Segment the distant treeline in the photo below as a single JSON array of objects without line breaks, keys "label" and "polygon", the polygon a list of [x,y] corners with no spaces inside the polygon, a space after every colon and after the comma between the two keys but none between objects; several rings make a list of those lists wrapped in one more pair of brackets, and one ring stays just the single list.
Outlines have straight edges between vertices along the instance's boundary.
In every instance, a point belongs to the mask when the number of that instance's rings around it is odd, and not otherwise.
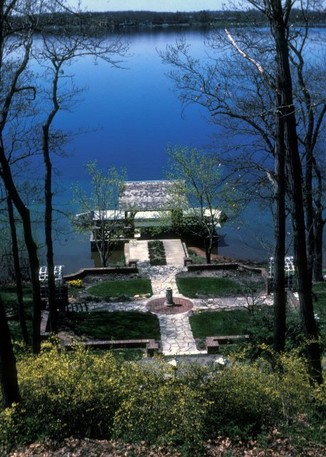
[{"label": "distant treeline", "polygon": [[[247,26],[259,26],[266,25],[266,20],[262,14],[256,10],[252,10],[244,12],[238,11],[208,11],[205,10],[197,12],[161,12],[139,11],[105,12],[92,12],[73,15],[68,13],[63,13],[44,15],[37,18],[37,26],[39,31],[58,32],[73,32],[82,27],[84,31],[91,33],[104,33],[110,31],[119,31],[124,29],[137,28],[176,27],[198,27]],[[326,25],[326,13],[325,12],[309,12],[309,18],[312,23],[318,25]],[[293,10],[292,17],[293,22],[297,24],[304,23],[301,10]]]}]

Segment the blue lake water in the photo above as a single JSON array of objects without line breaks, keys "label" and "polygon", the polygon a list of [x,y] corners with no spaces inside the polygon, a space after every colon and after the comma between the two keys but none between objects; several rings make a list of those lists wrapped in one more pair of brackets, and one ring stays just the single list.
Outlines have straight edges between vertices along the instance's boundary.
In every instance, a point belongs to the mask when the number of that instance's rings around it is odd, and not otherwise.
[{"label": "blue lake water", "polygon": [[[211,151],[216,135],[221,134],[216,127],[208,122],[206,110],[198,106],[189,106],[184,112],[171,83],[165,74],[170,69],[162,64],[158,51],[175,42],[180,32],[131,33],[127,37],[130,42],[129,57],[122,63],[123,69],[113,68],[102,62],[94,65],[91,58],[84,57],[67,69],[67,74],[75,74],[75,84],[86,89],[80,96],[80,101],[68,112],[61,113],[57,119],[57,126],[72,132],[78,132],[65,147],[65,157],[55,159],[55,164],[58,170],[56,181],[61,193],[56,200],[58,207],[73,212],[71,187],[72,183],[78,183],[87,189],[88,179],[85,169],[85,162],[97,159],[99,168],[107,168],[113,166],[126,168],[128,180],[143,180],[164,179],[167,166],[166,147],[179,145],[204,148]],[[270,215],[253,205],[246,212],[243,218],[233,222],[227,222],[221,230],[226,244],[219,248],[220,254],[239,258],[266,259],[272,254],[272,227]],[[78,235],[71,230],[66,222],[62,220],[65,231],[57,239],[55,248],[57,264],[64,264],[66,273],[82,267],[94,265],[90,255],[88,235]],[[204,56],[203,34],[187,31],[186,36],[195,54],[199,56]]]}]

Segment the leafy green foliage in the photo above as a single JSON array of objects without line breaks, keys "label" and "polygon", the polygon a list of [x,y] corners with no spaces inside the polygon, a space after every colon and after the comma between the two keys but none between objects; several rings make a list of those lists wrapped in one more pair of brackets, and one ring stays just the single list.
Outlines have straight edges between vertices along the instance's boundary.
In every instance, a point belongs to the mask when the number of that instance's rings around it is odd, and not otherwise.
[{"label": "leafy green foliage", "polygon": [[211,404],[208,416],[208,424],[209,436],[217,430],[230,437],[248,438],[255,436],[261,432],[264,427],[267,427],[281,419],[282,411],[280,398],[272,375],[268,376],[257,367],[240,364],[236,364],[230,369],[226,369],[218,376],[211,378],[206,386],[207,392],[207,397]]},{"label": "leafy green foliage", "polygon": [[152,294],[151,281],[145,278],[138,278],[120,281],[122,280],[104,281],[99,283],[89,288],[88,291],[91,294],[104,299],[106,298],[119,297],[132,297],[135,295]]},{"label": "leafy green foliage", "polygon": [[291,422],[297,422],[303,412],[310,414],[312,410],[316,411],[313,404],[320,388],[314,389],[310,384],[305,361],[295,353],[278,355],[272,354],[274,360],[277,360],[278,370],[272,371],[270,365],[260,361],[250,365],[238,362],[221,372],[219,376],[211,377],[209,382],[205,387],[207,391],[206,398],[212,402],[208,417],[209,422],[208,427],[212,430],[210,434],[217,430],[228,436],[238,437],[247,439],[251,436],[255,436],[274,424],[285,426]]},{"label": "leafy green foliage", "polygon": [[122,312],[124,311],[110,312],[104,312],[78,313],[69,313],[65,319],[64,324],[69,327],[72,331],[78,335],[85,335],[92,338],[108,340],[113,339],[142,339],[140,338],[160,339],[160,330],[158,317],[150,313],[143,313],[134,311]]},{"label": "leafy green foliage", "polygon": [[184,455],[197,455],[200,449],[204,431],[204,421],[208,404],[200,391],[187,385],[175,377],[174,368],[162,365],[161,367],[157,366],[152,372],[137,371],[134,375],[137,379],[137,384],[128,384],[128,394],[123,401],[119,410],[116,415],[114,425],[114,437],[130,442],[144,441],[161,445],[169,445],[183,450]]},{"label": "leafy green foliage", "polygon": [[[8,322],[12,339],[16,342],[22,341],[21,327],[19,322],[18,309],[16,287],[15,285],[2,285],[0,288],[0,294],[4,304],[9,322]],[[32,292],[31,287],[25,285],[23,289],[24,299],[24,305],[25,309],[26,323],[29,335],[31,335],[32,319]]]},{"label": "leafy green foliage", "polygon": [[195,365],[187,363],[174,367],[162,360],[157,359],[150,363],[125,362],[116,358],[109,352],[99,355],[77,347],[69,352],[62,352],[58,345],[46,343],[38,357],[26,355],[19,360],[18,369],[22,403],[0,413],[0,455],[8,455],[9,450],[21,444],[48,438],[60,440],[66,437],[118,438],[128,442],[144,441],[159,445],[170,445],[184,456],[202,455],[202,441],[222,435],[246,439],[275,427],[285,430],[290,426],[294,435],[304,417],[305,429],[309,431],[309,437],[324,442],[325,432],[324,424],[326,407],[326,391],[324,386],[316,387],[310,384],[304,361],[295,353],[280,356],[277,364],[279,371],[273,371],[265,359],[249,366],[244,359],[239,358],[223,368]]},{"label": "leafy green foliage", "polygon": [[72,352],[61,353],[56,346],[46,345],[39,357],[30,356],[23,359],[18,366],[21,393],[23,400],[12,412],[12,416],[2,416],[0,424],[0,441],[2,436],[12,444],[18,442],[29,442],[46,437],[58,439],[72,435],[79,437],[84,436],[88,437],[92,436],[101,437],[110,434],[114,413],[118,405],[120,396],[117,384],[119,366],[113,356],[108,353],[101,357],[90,354],[80,348]]},{"label": "leafy green foliage", "polygon": [[[92,240],[96,247],[100,258],[101,266],[106,267],[115,245],[116,241],[124,232],[124,224],[121,223],[121,216],[119,208],[119,194],[123,188],[126,177],[125,171],[112,167],[107,170],[98,169],[96,161],[86,163],[86,169],[90,178],[90,192],[85,192],[82,186],[76,184],[73,188],[74,199],[79,208],[80,215],[72,221],[76,230],[83,232],[92,232]],[[107,211],[110,211],[110,216],[108,217]]]}]

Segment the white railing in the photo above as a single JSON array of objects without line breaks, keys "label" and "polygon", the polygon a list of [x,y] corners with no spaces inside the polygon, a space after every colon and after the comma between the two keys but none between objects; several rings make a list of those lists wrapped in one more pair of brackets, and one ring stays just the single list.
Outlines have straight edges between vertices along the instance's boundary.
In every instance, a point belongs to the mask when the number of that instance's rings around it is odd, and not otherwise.
[{"label": "white railing", "polygon": [[[64,266],[62,265],[58,265],[54,266],[54,272],[55,282],[57,286],[61,286],[63,282],[63,270]],[[48,270],[47,266],[41,266],[39,269],[39,278],[40,282],[44,284],[48,281]]]}]

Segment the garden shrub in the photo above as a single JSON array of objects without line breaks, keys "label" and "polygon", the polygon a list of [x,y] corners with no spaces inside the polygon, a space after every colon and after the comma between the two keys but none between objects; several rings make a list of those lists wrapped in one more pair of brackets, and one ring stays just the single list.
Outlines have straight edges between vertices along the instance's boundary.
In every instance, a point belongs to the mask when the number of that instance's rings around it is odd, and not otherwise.
[{"label": "garden shrub", "polygon": [[198,388],[186,385],[182,380],[176,379],[171,367],[165,367],[165,370],[155,374],[151,369],[152,382],[148,383],[147,375],[141,374],[142,382],[139,377],[134,389],[128,386],[128,394],[124,399],[115,417],[113,437],[129,442],[145,441],[152,444],[168,446],[179,449],[183,455],[195,456],[200,453],[203,440],[206,414],[208,403]]},{"label": "garden shrub", "polygon": [[110,435],[114,415],[119,399],[119,392],[116,383],[118,368],[117,362],[110,353],[98,356],[77,347],[74,351],[61,353],[56,347],[52,347],[47,351],[43,351],[42,355],[36,358],[31,356],[27,358],[19,364],[18,368],[21,394],[23,399],[22,403],[18,406],[22,419],[20,434],[27,441],[31,441],[45,437],[56,439],[61,439],[68,436],[91,437],[99,438]]},{"label": "garden shrub", "polygon": [[299,356],[300,348],[289,353],[285,353],[275,357],[278,357],[277,362],[280,367],[280,371],[278,372],[276,381],[282,405],[282,409],[283,419],[287,422],[294,420],[298,414],[308,410],[312,404],[312,397],[314,393],[309,378],[306,360],[302,357]]},{"label": "garden shrub", "polygon": [[[20,415],[21,408],[17,405],[13,405],[12,407],[4,410],[0,410],[0,455],[3,456],[7,455],[9,450],[12,448],[15,443],[21,443],[20,428],[20,424],[21,420]],[[1,400],[1,394],[0,397]]]},{"label": "garden shrub", "polygon": [[75,288],[81,288],[83,287],[83,283],[82,279],[73,279],[75,280],[70,280],[65,283],[70,287]]},{"label": "garden shrub", "polygon": [[[215,376],[210,378],[205,386],[206,396],[210,403],[207,421],[209,436],[214,435],[214,430],[231,437],[238,437],[242,439],[259,434],[262,430],[277,425],[285,425],[296,420],[303,414],[316,409],[315,392],[320,392],[310,384],[305,360],[298,356],[298,350],[282,355],[273,354],[274,365],[278,370],[273,371],[270,364],[263,360],[251,364],[243,363],[234,363]],[[323,405],[323,400],[319,403]]]},{"label": "garden shrub", "polygon": [[162,241],[160,240],[152,240],[148,242],[148,246],[150,262],[152,266],[165,265],[166,265],[166,258],[164,245]]},{"label": "garden shrub", "polygon": [[326,407],[326,390],[324,386],[316,387],[310,384],[304,360],[294,353],[274,357],[278,371],[273,371],[271,366],[264,358],[249,366],[246,359],[241,358],[224,367],[180,364],[175,368],[159,358],[155,359],[151,363],[125,362],[118,360],[109,352],[93,353],[77,346],[70,352],[61,351],[59,346],[46,343],[38,357],[27,354],[19,358],[18,369],[22,402],[0,413],[0,455],[8,455],[8,450],[23,444],[49,438],[60,441],[65,437],[116,438],[129,442],[145,441],[151,444],[169,446],[177,449],[185,456],[201,455],[202,441],[221,435],[240,438],[245,440],[273,427],[289,430],[301,426],[303,417],[311,439],[322,439],[325,434],[324,422]]},{"label": "garden shrub", "polygon": [[230,437],[236,437],[242,439],[259,434],[264,427],[275,423],[281,416],[281,404],[278,392],[273,381],[273,375],[262,372],[257,366],[250,366],[238,363],[224,368],[224,370],[208,381],[205,387],[206,391],[206,397],[210,402],[210,407],[208,412],[207,431],[209,436],[220,433]]}]

